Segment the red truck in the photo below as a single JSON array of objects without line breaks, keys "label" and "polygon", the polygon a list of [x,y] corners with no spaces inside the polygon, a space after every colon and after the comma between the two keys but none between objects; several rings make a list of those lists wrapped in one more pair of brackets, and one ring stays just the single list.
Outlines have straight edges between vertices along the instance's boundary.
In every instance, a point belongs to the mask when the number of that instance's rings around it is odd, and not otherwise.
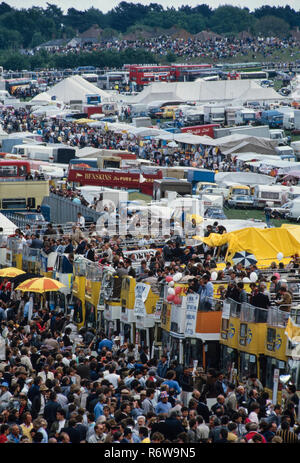
[{"label": "red truck", "polygon": [[191,133],[195,135],[203,136],[205,135],[214,138],[214,128],[220,128],[220,124],[205,124],[207,125],[202,125],[183,127],[181,128],[181,132],[184,133]]}]

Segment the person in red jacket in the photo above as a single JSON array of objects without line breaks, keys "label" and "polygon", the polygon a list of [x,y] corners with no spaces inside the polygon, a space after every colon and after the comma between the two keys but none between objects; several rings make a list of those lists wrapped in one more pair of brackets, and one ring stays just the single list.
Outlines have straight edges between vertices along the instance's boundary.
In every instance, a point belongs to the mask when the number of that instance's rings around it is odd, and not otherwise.
[{"label": "person in red jacket", "polygon": [[2,424],[0,428],[0,443],[6,443],[8,440],[7,435],[9,434],[9,430],[10,428],[8,424]]},{"label": "person in red jacket", "polygon": [[266,443],[266,440],[263,435],[257,432],[258,426],[256,423],[252,422],[246,424],[246,430],[248,431],[246,435],[244,436],[248,443],[251,440],[253,443],[253,437],[256,435],[258,435],[262,437],[262,443]]}]

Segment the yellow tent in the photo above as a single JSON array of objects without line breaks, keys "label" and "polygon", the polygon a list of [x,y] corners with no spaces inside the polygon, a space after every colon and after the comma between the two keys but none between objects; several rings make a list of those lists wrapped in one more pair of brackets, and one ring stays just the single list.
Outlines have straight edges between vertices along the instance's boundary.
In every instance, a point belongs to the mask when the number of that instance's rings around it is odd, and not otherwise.
[{"label": "yellow tent", "polygon": [[86,123],[96,122],[93,119],[83,118],[79,119],[78,119],[74,121],[75,123],[80,124],[88,124]]},{"label": "yellow tent", "polygon": [[194,239],[198,239],[212,247],[228,244],[228,248],[225,260],[230,260],[237,251],[248,251],[255,255],[258,262],[258,267],[261,264],[269,265],[272,261],[278,262],[277,254],[282,252],[284,259],[281,261],[285,263],[289,262],[291,256],[297,253],[300,255],[300,226],[286,224],[279,228],[270,228],[266,229],[252,228],[246,228],[221,235],[213,233],[206,237],[195,236]]}]

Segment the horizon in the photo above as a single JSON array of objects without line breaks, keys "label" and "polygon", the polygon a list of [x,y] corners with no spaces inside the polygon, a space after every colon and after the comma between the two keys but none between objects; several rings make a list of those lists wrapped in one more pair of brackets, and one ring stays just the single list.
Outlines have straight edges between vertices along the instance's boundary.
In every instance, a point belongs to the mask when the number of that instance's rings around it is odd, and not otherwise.
[{"label": "horizon", "polygon": [[[248,8],[251,12],[264,6],[279,7],[284,7],[289,6],[296,11],[300,11],[300,7],[299,0],[276,0],[272,1],[254,0],[250,2],[244,0],[232,0],[227,2],[226,0],[213,0],[207,1],[191,0],[187,1],[181,0],[138,0],[137,2],[133,1],[129,1],[125,3],[139,3],[144,5],[148,5],[151,3],[159,4],[166,8],[173,6],[177,9],[181,6],[186,6],[195,7],[202,4],[210,6],[213,10],[222,5],[230,6],[234,6],[242,8]],[[56,5],[62,9],[65,14],[69,8],[74,8],[80,11],[85,11],[92,7],[101,11],[105,14],[110,11],[121,3],[121,0],[85,0],[86,7],[82,8],[82,0],[62,0],[58,1],[44,0],[8,0],[6,3],[10,6],[16,9],[28,9],[34,6],[43,8],[47,8],[47,3]]]}]

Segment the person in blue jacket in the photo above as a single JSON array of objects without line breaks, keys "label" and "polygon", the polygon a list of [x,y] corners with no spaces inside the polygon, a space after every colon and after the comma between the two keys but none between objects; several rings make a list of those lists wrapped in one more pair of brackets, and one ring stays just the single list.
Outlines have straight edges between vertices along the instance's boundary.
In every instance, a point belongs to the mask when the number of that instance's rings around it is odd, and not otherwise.
[{"label": "person in blue jacket", "polygon": [[173,370],[169,370],[166,374],[166,380],[161,384],[165,385],[165,384],[169,386],[169,390],[172,389],[174,389],[175,393],[175,397],[179,394],[181,393],[181,387],[180,387],[178,382],[175,380],[176,374],[177,373]]},{"label": "person in blue jacket", "polygon": [[157,369],[157,375],[161,378],[166,378],[168,367],[167,355],[166,354],[162,354],[161,356],[161,360],[158,362]]}]

